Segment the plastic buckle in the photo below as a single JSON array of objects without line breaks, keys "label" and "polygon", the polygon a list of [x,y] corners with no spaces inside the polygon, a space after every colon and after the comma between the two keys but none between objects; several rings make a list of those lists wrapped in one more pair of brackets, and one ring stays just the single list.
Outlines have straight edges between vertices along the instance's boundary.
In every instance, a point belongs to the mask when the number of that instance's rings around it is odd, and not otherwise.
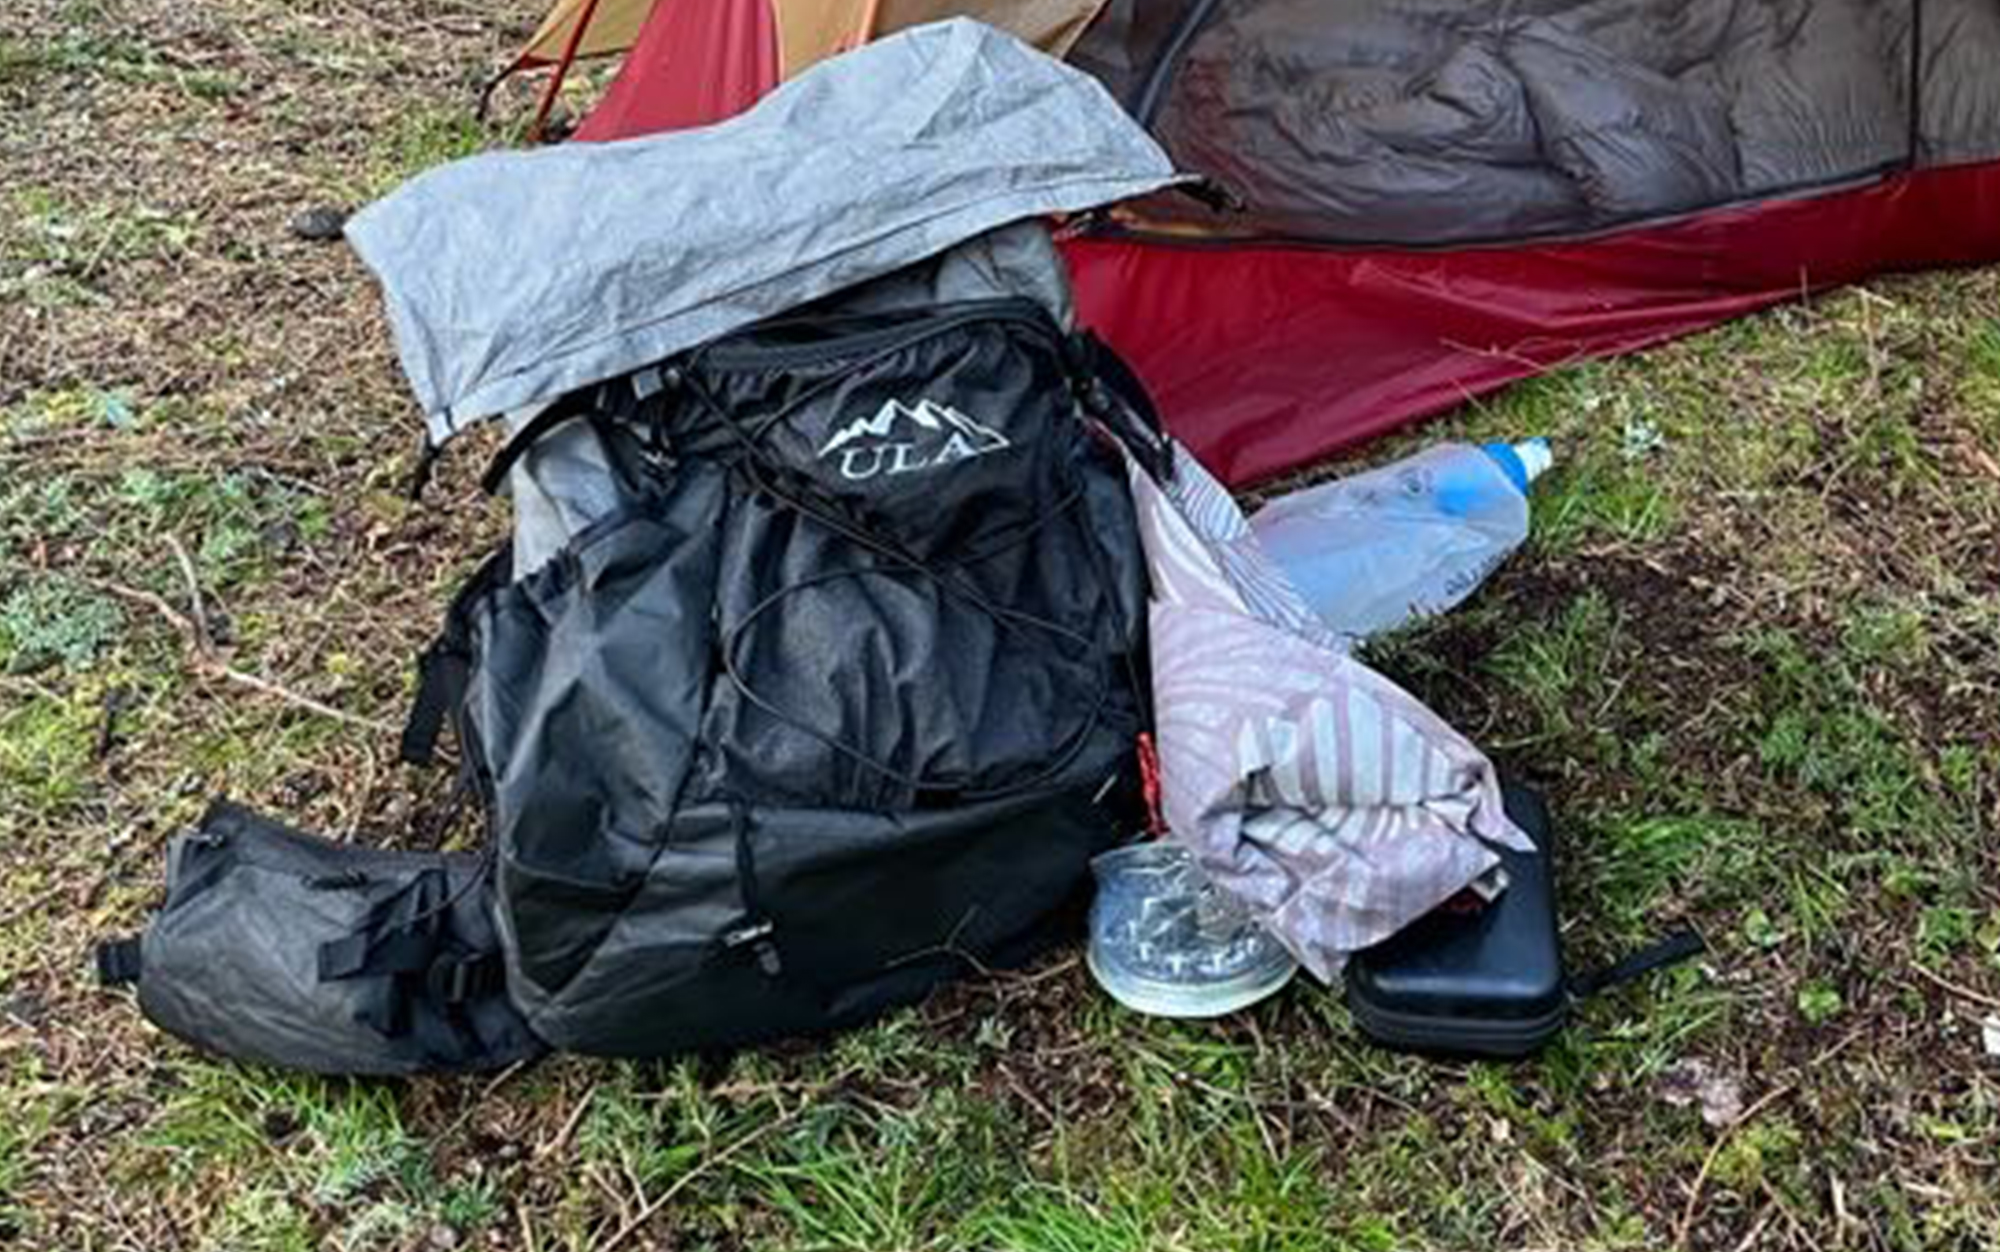
[{"label": "plastic buckle", "polygon": [[455,1005],[462,1004],[486,990],[493,984],[493,957],[477,957],[472,959],[443,962],[433,965],[426,980],[431,993],[446,1003]]}]

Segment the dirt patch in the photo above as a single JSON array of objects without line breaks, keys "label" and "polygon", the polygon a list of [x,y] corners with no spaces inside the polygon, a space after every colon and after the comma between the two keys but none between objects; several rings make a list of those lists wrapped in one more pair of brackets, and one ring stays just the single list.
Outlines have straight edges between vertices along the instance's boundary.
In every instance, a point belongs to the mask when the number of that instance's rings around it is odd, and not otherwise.
[{"label": "dirt patch", "polygon": [[[1545,729],[1517,691],[1495,673],[1496,659],[1525,632],[1552,627],[1588,596],[1607,607],[1612,633],[1602,641],[1616,656],[1587,658],[1603,665],[1618,688],[1615,707],[1599,711],[1620,723],[1621,733],[1675,730],[1677,757],[1684,759],[1700,745],[1679,735],[1691,727],[1694,698],[1752,688],[1760,671],[1736,642],[1743,625],[1739,609],[1725,591],[1735,571],[1725,558],[1690,547],[1663,547],[1640,554],[1617,549],[1552,561],[1531,551],[1515,555],[1463,610],[1442,619],[1381,659],[1388,673],[1476,741],[1503,743],[1535,738]],[[1532,777],[1533,761],[1513,761]]]}]

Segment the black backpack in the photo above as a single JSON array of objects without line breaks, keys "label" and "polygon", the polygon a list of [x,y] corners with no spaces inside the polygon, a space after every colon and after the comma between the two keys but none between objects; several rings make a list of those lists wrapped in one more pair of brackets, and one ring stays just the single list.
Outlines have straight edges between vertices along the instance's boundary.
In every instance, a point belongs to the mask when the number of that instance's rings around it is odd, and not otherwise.
[{"label": "black backpack", "polygon": [[[727,1046],[845,1026],[916,998],[955,974],[1014,965],[1075,925],[1090,858],[1137,827],[1145,711],[1145,568],[1120,445],[1153,457],[1161,448],[1131,376],[1095,341],[1066,331],[1036,299],[996,297],[858,311],[835,304],[759,325],[632,375],[574,392],[523,425],[488,477],[555,502],[472,578],[426,657],[404,756],[427,760],[443,723],[454,725],[466,784],[482,799],[490,838],[476,869],[434,857],[347,876],[318,862],[293,895],[346,903],[314,914],[198,904],[230,876],[212,867],[201,884],[172,873],[167,905],[141,942],[106,947],[106,978],[136,978],[147,1013],[172,1032],[232,1055],[328,1070],[386,1072],[505,1064],[540,1045],[634,1057]],[[188,952],[242,952],[224,983]],[[315,1046],[298,1047],[298,1022],[314,1023]],[[239,1020],[252,997],[268,1029]],[[325,844],[320,860],[365,854]],[[260,977],[284,991],[244,993]]]}]

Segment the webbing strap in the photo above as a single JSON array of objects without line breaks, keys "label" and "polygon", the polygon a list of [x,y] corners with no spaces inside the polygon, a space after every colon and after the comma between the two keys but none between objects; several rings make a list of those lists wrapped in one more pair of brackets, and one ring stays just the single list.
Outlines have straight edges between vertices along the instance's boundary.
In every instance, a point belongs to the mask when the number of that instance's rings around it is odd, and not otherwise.
[{"label": "webbing strap", "polygon": [[504,964],[497,952],[464,959],[440,960],[433,962],[425,976],[426,986],[433,996],[450,1005],[461,1005],[478,996],[502,990],[506,981]]},{"label": "webbing strap", "polygon": [[1706,951],[1706,944],[1692,927],[1682,927],[1666,936],[1631,953],[1611,965],[1580,975],[1570,981],[1570,994],[1577,999],[1584,999],[1632,981],[1652,971],[1682,962]]},{"label": "webbing strap", "polygon": [[432,965],[437,945],[435,933],[404,930],[383,935],[368,931],[358,932],[322,945],[318,953],[318,976],[321,981],[337,981],[351,978],[388,976],[424,972]]},{"label": "webbing strap", "polygon": [[413,981],[426,977],[440,953],[444,913],[451,905],[446,875],[441,868],[421,872],[406,888],[374,905],[353,933],[322,945],[317,954],[318,978],[324,982],[366,978],[375,984],[357,1011],[357,1020],[390,1039],[406,1033],[412,1023],[410,986]]},{"label": "webbing strap", "polygon": [[470,676],[469,660],[454,640],[441,639],[420,655],[418,685],[400,738],[399,759],[407,764],[423,766],[432,763],[445,720],[463,699]]},{"label": "webbing strap", "polygon": [[454,596],[438,638],[418,657],[418,683],[399,743],[399,758],[408,765],[431,765],[443,725],[462,705],[471,676],[472,636],[471,616],[473,603],[496,586],[504,586],[512,577],[511,544],[503,545],[479,567]]},{"label": "webbing strap", "polygon": [[1065,352],[1079,398],[1088,412],[1108,428],[1156,481],[1170,482],[1173,475],[1173,450],[1156,407],[1146,387],[1129,365],[1092,333],[1084,330],[1065,339]]},{"label": "webbing strap", "polygon": [[747,817],[740,803],[730,802],[730,813],[738,879],[745,915],[744,921],[723,935],[723,946],[728,948],[751,944],[763,974],[774,977],[782,972],[781,958],[772,939],[773,925],[761,908],[754,852],[751,841]]}]

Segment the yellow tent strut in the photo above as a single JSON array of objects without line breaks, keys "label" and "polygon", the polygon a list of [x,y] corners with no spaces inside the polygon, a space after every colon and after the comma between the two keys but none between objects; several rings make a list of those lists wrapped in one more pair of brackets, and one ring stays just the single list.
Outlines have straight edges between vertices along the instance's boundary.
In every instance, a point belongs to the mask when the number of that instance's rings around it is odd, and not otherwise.
[{"label": "yellow tent strut", "polygon": [[526,142],[531,145],[541,143],[546,124],[565,78],[576,57],[584,36],[597,10],[599,0],[585,0],[557,63],[552,70],[541,96],[535,117],[527,133]]}]

